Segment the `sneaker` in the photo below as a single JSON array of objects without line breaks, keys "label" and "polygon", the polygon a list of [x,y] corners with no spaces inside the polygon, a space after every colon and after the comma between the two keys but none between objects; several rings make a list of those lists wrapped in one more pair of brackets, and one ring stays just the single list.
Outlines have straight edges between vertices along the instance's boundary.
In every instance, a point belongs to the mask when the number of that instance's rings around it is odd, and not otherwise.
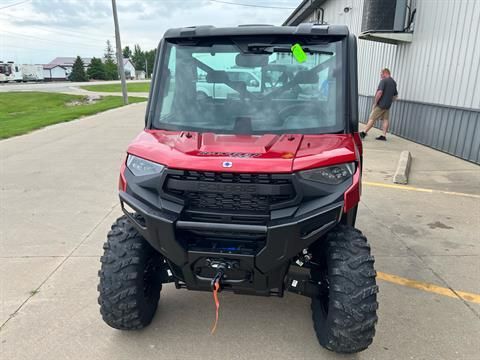
[{"label": "sneaker", "polygon": [[385,136],[381,135],[381,136],[376,137],[376,140],[386,141],[387,140]]},{"label": "sneaker", "polygon": [[361,131],[360,134],[359,134],[362,139],[364,139],[367,135],[367,133],[363,131]]}]

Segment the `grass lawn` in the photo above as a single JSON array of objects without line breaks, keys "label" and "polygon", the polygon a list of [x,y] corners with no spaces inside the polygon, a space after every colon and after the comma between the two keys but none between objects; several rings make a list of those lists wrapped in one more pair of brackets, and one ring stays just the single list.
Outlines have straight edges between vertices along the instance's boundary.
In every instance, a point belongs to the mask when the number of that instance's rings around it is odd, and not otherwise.
[{"label": "grass lawn", "polygon": [[[97,85],[91,85],[81,86],[82,89],[90,91],[105,92],[122,92],[121,84],[101,84]],[[142,82],[140,83],[127,83],[127,90],[130,92],[145,92],[145,93],[149,92],[150,86],[150,82]]]},{"label": "grass lawn", "polygon": [[[117,96],[105,96],[93,103],[81,103],[87,98],[85,96],[39,92],[9,92],[7,93],[0,93],[0,139],[4,139],[10,137],[22,134],[50,125],[75,119],[110,109],[122,106],[123,102],[122,98]],[[146,101],[146,98],[129,97],[129,103],[133,103]],[[73,106],[67,104],[76,101],[82,104]]]}]

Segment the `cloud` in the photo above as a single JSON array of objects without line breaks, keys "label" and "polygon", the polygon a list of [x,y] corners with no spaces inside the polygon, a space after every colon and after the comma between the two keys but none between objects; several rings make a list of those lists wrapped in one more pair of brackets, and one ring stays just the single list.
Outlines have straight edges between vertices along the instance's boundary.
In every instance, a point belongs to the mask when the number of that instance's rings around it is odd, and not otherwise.
[{"label": "cloud", "polygon": [[[114,32],[110,0],[33,0],[28,3],[6,9],[0,13],[0,58],[23,62],[49,62],[54,56],[69,56],[80,55],[86,57],[101,56],[107,39],[114,40]],[[281,24],[293,10],[285,9],[272,9],[238,6],[214,2],[207,0],[116,0],[123,46],[139,43],[143,50],[156,47],[164,32],[169,28],[196,25],[235,26],[239,24],[258,23]],[[244,4],[296,7],[302,0],[274,0],[261,2],[252,0],[227,0]],[[1,29],[5,29],[10,33],[3,35]]]},{"label": "cloud", "polygon": [[88,0],[33,0],[31,3],[31,12],[36,15],[25,18],[18,18],[12,17],[12,23],[19,26],[39,25],[52,27],[71,28],[76,29],[90,26],[94,23],[101,23],[106,19],[112,17],[112,12],[108,1]]}]

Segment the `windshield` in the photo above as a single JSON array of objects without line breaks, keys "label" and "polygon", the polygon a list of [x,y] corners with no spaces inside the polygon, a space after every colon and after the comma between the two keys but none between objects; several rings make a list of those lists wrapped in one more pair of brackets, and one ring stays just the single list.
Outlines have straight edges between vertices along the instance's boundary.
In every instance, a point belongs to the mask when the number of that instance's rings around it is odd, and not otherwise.
[{"label": "windshield", "polygon": [[4,64],[0,64],[0,74],[10,75],[11,71],[11,69],[10,65]]},{"label": "windshield", "polygon": [[303,50],[306,54],[306,60],[299,62],[291,50],[293,42],[261,43],[255,38],[250,42],[235,43],[227,40],[222,43],[185,45],[167,42],[163,68],[160,72],[160,83],[157,101],[151,122],[153,128],[160,129],[243,134],[278,133],[318,133],[339,132],[344,129],[344,120],[342,57],[342,41],[328,43],[303,45]]}]

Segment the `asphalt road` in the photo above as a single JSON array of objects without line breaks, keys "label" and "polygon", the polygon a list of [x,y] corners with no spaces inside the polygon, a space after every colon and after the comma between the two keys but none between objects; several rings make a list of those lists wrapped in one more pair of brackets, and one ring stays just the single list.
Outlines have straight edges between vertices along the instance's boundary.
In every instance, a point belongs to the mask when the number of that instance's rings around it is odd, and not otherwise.
[{"label": "asphalt road", "polygon": [[[379,320],[375,341],[367,351],[351,356],[340,356],[324,350],[318,345],[313,330],[308,299],[289,293],[283,299],[244,296],[220,293],[221,314],[217,333],[212,336],[209,331],[214,317],[212,294],[179,290],[170,285],[164,286],[158,311],[150,327],[142,331],[122,332],[111,329],[102,322],[97,303],[97,274],[102,245],[110,225],[120,213],[116,192],[119,166],[128,142],[142,129],[145,104],[137,104],[91,117],[54,126],[22,136],[0,141],[0,297],[0,354],[2,359],[385,359],[479,359],[480,304],[434,293],[427,287],[422,290],[385,281],[379,280]],[[445,288],[480,294],[480,247],[478,227],[480,198],[448,194],[442,191],[480,194],[480,167],[392,136],[387,143],[376,142],[370,135],[365,142],[365,182],[357,226],[370,238],[377,270]],[[413,156],[411,190],[380,186],[390,183],[400,150],[410,148]],[[434,192],[418,191],[417,187],[438,190]]]}]

